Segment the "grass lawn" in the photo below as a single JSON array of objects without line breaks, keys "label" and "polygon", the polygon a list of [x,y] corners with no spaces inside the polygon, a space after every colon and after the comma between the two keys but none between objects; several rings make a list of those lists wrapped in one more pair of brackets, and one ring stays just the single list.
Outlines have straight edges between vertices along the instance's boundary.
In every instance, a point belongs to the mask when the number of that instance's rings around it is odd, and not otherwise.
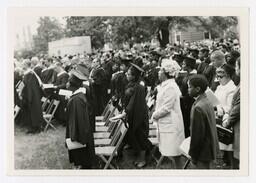
[{"label": "grass lawn", "polygon": [[[14,144],[15,146],[14,150],[15,156],[15,169],[34,169],[32,170],[41,169],[73,169],[73,166],[69,162],[67,149],[65,147],[65,127],[60,125],[56,125],[57,130],[50,129],[46,132],[42,132],[38,134],[26,134],[26,129],[19,126],[15,126],[15,140]],[[123,154],[123,158],[119,160],[114,160],[119,169],[135,169],[134,164],[133,166],[134,156],[131,150],[125,150]],[[160,169],[170,169],[172,168],[171,164],[169,160],[165,160],[160,167]],[[144,169],[155,169],[155,162],[151,161]],[[224,169],[220,166],[222,162],[220,158],[218,158],[216,166],[217,169]],[[182,159],[184,163],[185,163],[185,159]]]}]

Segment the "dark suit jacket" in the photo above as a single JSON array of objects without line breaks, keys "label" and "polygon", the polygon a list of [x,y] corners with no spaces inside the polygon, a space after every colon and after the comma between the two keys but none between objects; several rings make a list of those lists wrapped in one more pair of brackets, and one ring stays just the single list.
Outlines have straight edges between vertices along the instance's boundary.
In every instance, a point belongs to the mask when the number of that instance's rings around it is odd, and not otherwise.
[{"label": "dark suit jacket", "polygon": [[[201,62],[203,63],[200,63],[197,69],[197,74],[203,74],[207,79],[209,83],[209,86],[211,86],[211,89],[213,84],[214,83],[215,75],[216,70],[214,66],[209,64],[210,63],[205,62]],[[215,88],[216,89],[214,84],[213,88]]]},{"label": "dark suit jacket", "polygon": [[192,158],[192,160],[196,162],[199,161],[206,161],[208,162],[216,159],[216,155],[218,150],[218,140],[216,126],[216,122],[215,118],[214,109],[212,105],[207,98],[205,94],[202,94],[197,98],[192,107],[191,112],[191,126],[190,130],[191,138],[191,142],[190,147],[189,154]]},{"label": "dark suit jacket", "polygon": [[240,153],[240,85],[239,85],[233,97],[230,113],[230,115],[228,121],[228,126],[226,127],[233,127],[234,135],[234,141],[233,145],[234,155],[235,158],[240,159],[239,157]]}]

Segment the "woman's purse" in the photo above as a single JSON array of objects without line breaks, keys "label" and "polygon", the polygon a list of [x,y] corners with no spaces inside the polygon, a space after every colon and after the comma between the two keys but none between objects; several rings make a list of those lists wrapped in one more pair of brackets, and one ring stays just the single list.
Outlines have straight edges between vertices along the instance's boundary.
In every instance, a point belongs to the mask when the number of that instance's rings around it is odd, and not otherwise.
[{"label": "woman's purse", "polygon": [[225,128],[222,126],[217,124],[217,126],[216,124],[218,138],[219,142],[220,142],[227,145],[232,144],[234,139],[234,134],[232,130]]}]

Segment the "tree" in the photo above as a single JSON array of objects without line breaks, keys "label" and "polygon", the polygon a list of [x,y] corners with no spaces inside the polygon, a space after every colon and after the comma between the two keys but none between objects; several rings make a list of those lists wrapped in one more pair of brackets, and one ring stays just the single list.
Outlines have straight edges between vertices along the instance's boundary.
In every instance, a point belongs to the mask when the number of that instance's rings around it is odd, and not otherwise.
[{"label": "tree", "polygon": [[48,42],[49,42],[61,39],[64,35],[64,31],[57,19],[52,17],[40,17],[38,23],[39,23],[39,27],[37,29],[37,33],[34,37],[33,35],[34,46],[33,50],[37,53],[47,53],[48,49]]},{"label": "tree", "polygon": [[211,33],[211,37],[214,38],[222,37],[222,39],[226,35],[231,38],[237,38],[239,37],[238,33],[234,32],[232,27],[236,27],[238,25],[238,21],[237,17],[231,16],[225,16],[227,17],[219,16],[212,16],[208,17],[194,17],[196,21],[199,21],[202,27],[203,27]]},{"label": "tree", "polygon": [[[78,17],[72,16],[70,17],[66,17],[67,25],[65,33],[67,37],[80,36],[91,36],[92,48],[102,48],[105,43],[111,42],[116,47],[120,47],[124,43],[129,43],[131,47],[134,43],[147,42],[153,40],[151,39],[157,37],[160,43],[161,47],[165,47],[168,42],[169,44],[169,32],[172,32],[174,30],[186,30],[187,27],[191,26],[202,27],[211,33],[212,37],[219,37],[223,36],[224,32],[229,29],[230,26],[238,24],[236,17],[203,17],[175,16],[157,16],[153,17],[145,16],[130,16],[108,17]],[[109,34],[108,28],[111,24],[111,34]]]},{"label": "tree", "polygon": [[76,16],[72,16],[70,17],[66,17],[67,24],[65,33],[67,37],[82,36],[90,36],[91,38],[92,47],[95,48],[99,48],[103,47],[104,43],[104,33],[106,30],[106,26],[105,28],[103,22],[107,20],[107,17],[84,17]]}]

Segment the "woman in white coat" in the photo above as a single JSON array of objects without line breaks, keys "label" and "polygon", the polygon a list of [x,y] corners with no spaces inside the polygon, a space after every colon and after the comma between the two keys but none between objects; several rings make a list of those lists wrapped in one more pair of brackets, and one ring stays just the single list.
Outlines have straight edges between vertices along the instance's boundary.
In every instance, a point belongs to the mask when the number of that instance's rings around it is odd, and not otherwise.
[{"label": "woman in white coat", "polygon": [[[228,116],[228,114],[231,108],[231,104],[232,102],[233,96],[236,90],[236,87],[234,83],[231,79],[231,78],[235,71],[235,68],[227,64],[222,65],[224,66],[219,67],[216,71],[216,76],[219,81],[220,85],[216,88],[215,95],[218,99],[220,103],[221,104],[217,106],[217,115],[222,125],[222,121],[224,121]],[[220,142],[219,144],[220,150],[224,151],[223,155],[223,159],[224,165],[222,166],[229,166],[231,169],[231,165],[233,154],[233,144],[226,145]]]},{"label": "woman in white coat", "polygon": [[158,91],[156,102],[156,106],[155,111],[152,116],[153,120],[157,122],[158,129],[159,135],[158,134],[159,142],[159,149],[163,157],[169,157],[170,159],[174,158],[175,162],[175,167],[180,168],[180,157],[181,153],[179,149],[180,144],[182,143],[185,138],[184,131],[184,126],[180,104],[180,99],[181,93],[179,88],[175,81],[175,75],[179,72],[180,68],[176,61],[171,60],[167,59],[163,59],[159,73],[159,79],[161,82],[157,89]]}]

